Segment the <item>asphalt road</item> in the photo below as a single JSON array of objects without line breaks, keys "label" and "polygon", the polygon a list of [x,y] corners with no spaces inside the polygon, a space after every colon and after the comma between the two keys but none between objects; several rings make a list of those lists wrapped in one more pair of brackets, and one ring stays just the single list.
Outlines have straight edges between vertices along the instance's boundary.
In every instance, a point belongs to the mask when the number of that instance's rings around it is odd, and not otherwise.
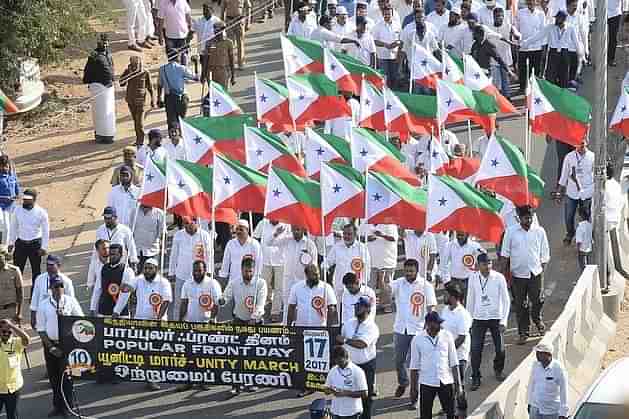
[{"label": "asphalt road", "polygon": [[[161,391],[149,392],[140,384],[97,385],[91,382],[79,382],[76,386],[76,394],[83,417],[92,417],[118,419],[131,418],[308,418],[308,405],[317,396],[301,399],[294,398],[295,392],[264,389],[252,394],[244,394],[228,401],[228,387],[217,387],[209,391],[192,391],[185,393],[174,393],[174,386],[163,386]],[[552,258],[546,273],[546,301],[544,312],[547,326],[558,316],[577,276],[576,250],[562,246],[562,239],[565,233],[561,209],[546,198],[538,211],[541,224],[546,228],[551,245]],[[253,83],[254,71],[261,77],[279,80],[283,79],[283,68],[280,51],[279,33],[282,27],[283,15],[281,11],[273,20],[262,25],[254,25],[247,35],[247,68],[238,74],[238,83],[231,93],[247,113],[255,110]],[[377,320],[382,334],[378,346],[378,363],[377,386],[379,396],[375,402],[374,416],[380,418],[416,418],[415,412],[407,410],[408,400],[393,398],[396,383],[392,337],[393,315],[378,315]],[[44,418],[51,407],[51,393],[44,377],[41,350],[36,342],[30,356],[33,366],[32,370],[25,372],[25,386],[22,392],[22,418]],[[546,183],[547,198],[556,185],[557,161],[553,144],[547,145],[543,138],[534,137],[531,146],[530,164],[541,173]],[[512,313],[506,340],[507,351],[506,372],[512,371],[536,343],[534,338],[526,346],[516,346],[515,317]],[[492,375],[492,345],[488,342],[483,363],[484,379],[481,389],[468,395],[468,400],[473,410],[498,384]],[[83,286],[87,268],[85,249],[78,249],[66,256],[64,263],[75,268],[77,274],[72,278],[78,286],[81,299],[86,302],[87,296]],[[501,118],[500,133],[524,148],[524,116]],[[611,70],[609,85],[610,109],[614,108],[624,65]],[[196,85],[188,85],[192,100],[191,115],[197,112],[202,89]],[[467,141],[467,129],[463,127],[455,130],[461,141]],[[84,229],[87,235],[99,225],[96,220]],[[588,80],[590,75],[586,69],[584,93],[588,97]],[[200,13],[200,0],[192,0],[195,13]],[[165,115],[161,114],[160,126],[165,128]],[[474,129],[471,137],[476,138],[482,134]],[[521,98],[515,102],[521,108],[523,102]],[[625,62],[622,54],[618,63]],[[94,198],[104,201],[104,196]]]}]

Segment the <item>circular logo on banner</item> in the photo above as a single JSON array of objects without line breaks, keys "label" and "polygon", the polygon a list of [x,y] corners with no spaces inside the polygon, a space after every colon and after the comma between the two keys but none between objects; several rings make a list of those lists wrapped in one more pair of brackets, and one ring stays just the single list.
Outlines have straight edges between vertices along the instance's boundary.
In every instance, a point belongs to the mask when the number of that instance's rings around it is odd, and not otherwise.
[{"label": "circular logo on banner", "polygon": [[313,256],[306,252],[302,252],[302,253],[300,256],[300,263],[305,266],[311,264],[313,261]]},{"label": "circular logo on banner", "polygon": [[467,254],[462,257],[462,262],[465,267],[469,269],[471,269],[474,267],[475,263],[475,259],[473,255]]},{"label": "circular logo on banner", "polygon": [[82,343],[87,343],[91,341],[95,336],[95,328],[94,324],[90,321],[81,319],[83,320],[78,320],[73,323],[71,331],[74,338],[77,342]]},{"label": "circular logo on banner", "polygon": [[410,300],[411,304],[415,306],[419,306],[423,305],[424,301],[424,296],[423,294],[419,292],[415,292],[410,296]]},{"label": "circular logo on banner", "polygon": [[364,268],[364,264],[361,258],[353,258],[351,262],[351,269],[356,273],[362,272],[363,268]]},{"label": "circular logo on banner", "polygon": [[80,375],[80,373],[88,371],[94,371],[95,369],[91,356],[87,350],[78,348],[73,350],[69,353],[67,358],[68,362],[68,366],[72,371],[74,373],[79,373],[76,375]]},{"label": "circular logo on banner", "polygon": [[149,297],[149,302],[151,306],[156,307],[160,306],[162,304],[163,300],[162,296],[160,294],[156,293],[152,293]]},{"label": "circular logo on banner", "polygon": [[107,290],[110,296],[116,296],[118,295],[120,291],[120,287],[119,285],[115,283],[111,283],[108,287]]},{"label": "circular logo on banner", "polygon": [[211,295],[207,294],[201,294],[198,299],[198,302],[201,308],[202,308],[206,311],[208,311],[212,308],[213,304],[212,300]]}]

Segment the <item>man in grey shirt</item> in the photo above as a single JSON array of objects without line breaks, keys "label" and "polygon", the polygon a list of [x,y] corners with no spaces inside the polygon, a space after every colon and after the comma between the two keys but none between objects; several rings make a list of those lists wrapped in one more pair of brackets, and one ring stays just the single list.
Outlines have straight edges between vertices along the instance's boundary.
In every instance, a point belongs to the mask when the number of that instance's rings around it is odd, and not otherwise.
[{"label": "man in grey shirt", "polygon": [[144,263],[147,259],[152,258],[159,259],[160,247],[164,225],[164,214],[163,210],[142,204],[141,203],[135,215],[133,235],[135,241],[139,259],[138,272],[142,272]]}]

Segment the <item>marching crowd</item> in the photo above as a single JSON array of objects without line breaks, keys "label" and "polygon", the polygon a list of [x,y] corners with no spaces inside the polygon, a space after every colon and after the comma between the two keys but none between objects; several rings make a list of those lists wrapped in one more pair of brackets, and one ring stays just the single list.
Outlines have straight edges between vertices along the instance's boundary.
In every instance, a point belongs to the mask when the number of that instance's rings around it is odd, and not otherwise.
[{"label": "marching crowd", "polygon": [[[301,326],[341,326],[325,391],[333,396],[331,409],[335,418],[371,418],[372,411],[379,335],[392,332],[398,385],[393,396],[403,398],[408,390],[409,404],[424,419],[432,417],[433,401],[438,396],[447,418],[465,414],[464,384],[470,370],[472,392],[482,386],[481,363],[486,334],[489,330],[495,351],[493,367],[495,380],[505,379],[505,332],[512,310],[517,324],[517,344],[526,344],[532,333],[531,322],[539,335],[543,335],[544,271],[550,259],[549,240],[532,207],[505,204],[501,213],[507,231],[495,251],[463,231],[437,233],[402,229],[395,225],[372,225],[345,218],[335,220],[331,236],[315,237],[302,227],[250,216],[231,225],[216,223],[215,232],[205,220],[176,216],[168,227],[164,210],[137,203],[145,161],[183,158],[178,119],[186,114],[185,80],[213,80],[227,89],[236,82],[236,69],[245,67],[244,35],[250,23],[251,10],[272,14],[273,3],[250,4],[248,0],[223,0],[221,4],[205,3],[202,17],[194,21],[186,0],[127,0],[129,49],[137,51],[165,43],[169,63],[161,67],[155,89],[139,55],[134,55],[121,81],[135,126],[136,147],[125,147],[122,162],[114,171],[102,223],[96,231],[87,279],[90,295],[88,315],[209,322],[228,317],[236,324],[274,323]],[[497,2],[397,1],[379,0],[338,3],[330,0],[324,5],[291,2],[286,8],[286,33],[320,41],[383,71],[390,87],[402,88],[409,75],[410,44],[419,43],[431,51],[447,49],[456,54],[472,54],[507,99],[516,69],[522,94],[530,71],[563,87],[571,86],[589,59],[588,37],[595,10],[591,1],[526,1],[525,7]],[[49,416],[65,415],[72,406],[72,382],[63,375],[65,360],[59,345],[58,315],[84,315],[71,280],[61,271],[61,259],[48,253],[50,233],[47,211],[37,204],[37,190],[22,188],[7,156],[0,156],[0,196],[2,244],[0,251],[0,356],[0,406],[6,406],[8,418],[16,418],[22,378],[19,371],[22,354],[30,339],[21,327],[24,300],[22,273],[29,263],[33,282],[30,304],[30,324],[42,338],[48,376],[53,392],[53,409]],[[591,206],[594,156],[585,143],[573,149],[557,142],[560,161],[555,200],[565,202],[566,246],[576,241],[579,267],[584,267],[592,250]],[[567,418],[567,377],[547,344],[539,344],[529,392],[531,419]],[[100,86],[94,93],[113,88],[113,63],[104,37],[86,65],[84,82]],[[622,194],[610,164],[607,173],[607,216],[610,235],[621,221]],[[422,178],[429,163],[420,156],[429,139],[413,138],[403,145],[393,136],[390,140],[407,156],[408,168]],[[150,130],[145,144],[144,116],[147,94],[152,106],[165,105],[169,139],[163,142],[161,130]],[[622,13],[620,0],[608,1],[609,65],[615,65],[616,37]],[[469,151],[452,132],[445,132],[445,142],[454,160],[472,152],[481,159],[489,138],[481,137]],[[94,120],[97,141],[112,142],[115,134],[115,115],[99,113],[96,101]],[[197,34],[201,72],[189,71],[186,46]],[[375,315],[395,312],[393,330],[380,330]],[[234,386],[232,395],[256,389]],[[340,122],[339,134],[352,119]],[[184,384],[176,389],[185,392],[193,386]],[[158,383],[147,383],[151,390],[159,389]],[[47,270],[39,272],[43,258]]]}]

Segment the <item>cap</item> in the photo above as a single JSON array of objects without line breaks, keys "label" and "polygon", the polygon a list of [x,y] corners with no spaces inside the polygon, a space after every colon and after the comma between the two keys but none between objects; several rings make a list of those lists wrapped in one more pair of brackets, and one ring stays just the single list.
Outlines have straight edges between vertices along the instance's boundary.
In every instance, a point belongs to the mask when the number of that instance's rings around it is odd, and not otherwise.
[{"label": "cap", "polygon": [[49,264],[53,265],[51,264],[59,265],[61,261],[60,262],[60,258],[54,255],[50,254],[47,257],[46,262],[47,266]]},{"label": "cap", "polygon": [[475,13],[472,12],[467,15],[467,21],[468,21],[472,20],[478,22],[478,17],[476,13]]},{"label": "cap", "polygon": [[249,228],[249,223],[248,221],[243,219],[239,219],[237,223],[238,226],[242,226],[247,228],[248,230]]},{"label": "cap", "polygon": [[34,190],[30,189],[25,189],[27,190],[24,190],[22,198],[24,200],[33,200],[36,198],[37,194],[38,193]]},{"label": "cap", "polygon": [[558,10],[554,17],[556,18],[559,17],[567,18],[568,15],[566,11],[564,10]]},{"label": "cap", "polygon": [[115,217],[117,216],[116,211],[114,207],[109,206],[104,208],[103,213],[102,215],[105,216]]},{"label": "cap", "polygon": [[430,321],[434,322],[441,323],[444,321],[441,317],[437,311],[430,311],[425,317],[425,322],[429,322]]},{"label": "cap", "polygon": [[63,280],[60,277],[56,277],[49,280],[49,288],[65,287],[64,286]]},{"label": "cap", "polygon": [[150,264],[156,267],[158,266],[158,263],[156,259],[154,258],[150,258],[144,261],[144,265]]},{"label": "cap", "polygon": [[125,146],[123,150],[123,155],[134,155],[134,157],[137,153],[136,148],[132,146]]},{"label": "cap", "polygon": [[541,342],[536,345],[535,350],[537,352],[549,353],[552,354],[554,350],[552,344],[543,342]]},{"label": "cap", "polygon": [[484,253],[480,253],[477,257],[476,259],[478,264],[483,263],[488,263],[490,262],[488,254]]},{"label": "cap", "polygon": [[371,307],[372,303],[370,298],[366,296],[361,296],[354,305],[356,306],[360,306]]},{"label": "cap", "polygon": [[342,6],[338,6],[337,9],[336,14],[339,15],[348,15],[348,11],[347,11],[346,7]]},{"label": "cap", "polygon": [[162,138],[162,134],[160,130],[156,128],[149,130],[148,137],[149,139],[156,138]]},{"label": "cap", "polygon": [[519,217],[526,216],[532,216],[534,212],[534,211],[532,207],[528,205],[523,205],[525,206],[520,206],[516,208],[516,212]]},{"label": "cap", "polygon": [[495,6],[496,4],[496,0],[484,0],[484,4],[488,6]]},{"label": "cap", "polygon": [[131,168],[130,167],[126,165],[122,165],[121,167],[120,165],[119,173],[126,173],[131,174],[132,172]]},{"label": "cap", "polygon": [[327,3],[327,5],[338,5],[338,1],[336,0],[328,0]]},{"label": "cap", "polygon": [[302,5],[304,6],[299,7],[298,11],[306,12],[310,10],[310,7],[307,5]]},{"label": "cap", "polygon": [[453,13],[459,15],[461,14],[461,10],[459,6],[452,6],[450,13]]},{"label": "cap", "polygon": [[367,6],[370,4],[365,0],[358,0],[356,4],[358,6],[362,5],[363,6]]}]

